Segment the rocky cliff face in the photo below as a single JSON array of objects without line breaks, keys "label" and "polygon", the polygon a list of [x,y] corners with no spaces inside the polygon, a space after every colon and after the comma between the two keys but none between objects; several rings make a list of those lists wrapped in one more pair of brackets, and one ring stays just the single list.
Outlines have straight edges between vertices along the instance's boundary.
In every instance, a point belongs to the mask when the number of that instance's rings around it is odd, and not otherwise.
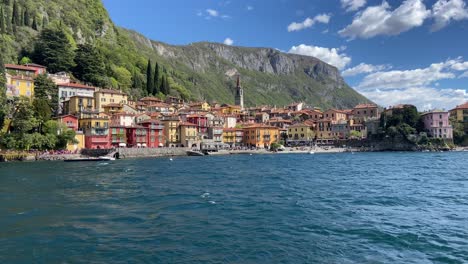
[{"label": "rocky cliff face", "polygon": [[[354,106],[355,104],[369,101],[349,87],[342,78],[337,68],[313,57],[284,53],[272,48],[253,48],[230,46],[222,44],[205,42],[195,43],[185,46],[174,46],[163,43],[135,37],[136,41],[155,52],[159,58],[171,61],[174,68],[182,69],[182,64],[199,83],[208,84],[215,82],[223,86],[215,88],[213,92],[222,98],[221,90],[225,90],[224,96],[233,98],[229,82],[233,80],[234,75],[241,74],[246,91],[246,99],[248,103],[253,104],[267,103],[274,104],[285,104],[295,101],[303,101],[316,106],[345,108]],[[200,91],[198,97],[206,99],[211,97]],[[212,80],[199,80],[209,75]],[[197,94],[196,84],[191,90]]]}]

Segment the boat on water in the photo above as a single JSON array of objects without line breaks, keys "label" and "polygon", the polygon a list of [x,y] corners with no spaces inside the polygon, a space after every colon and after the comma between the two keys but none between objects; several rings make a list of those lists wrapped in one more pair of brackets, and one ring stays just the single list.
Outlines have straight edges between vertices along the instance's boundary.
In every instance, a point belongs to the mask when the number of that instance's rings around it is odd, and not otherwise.
[{"label": "boat on water", "polygon": [[199,151],[195,150],[188,150],[187,153],[188,156],[205,156],[205,154]]},{"label": "boat on water", "polygon": [[309,151],[309,154],[315,154],[315,152],[313,151]]}]

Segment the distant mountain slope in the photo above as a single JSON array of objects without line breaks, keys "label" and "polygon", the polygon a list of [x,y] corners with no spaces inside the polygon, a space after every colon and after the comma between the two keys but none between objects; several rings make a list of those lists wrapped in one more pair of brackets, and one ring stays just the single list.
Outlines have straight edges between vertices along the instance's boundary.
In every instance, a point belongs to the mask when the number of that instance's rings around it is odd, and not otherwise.
[{"label": "distant mountain slope", "polygon": [[[73,44],[87,42],[93,42],[107,58],[108,77],[112,79],[115,85],[137,95],[143,95],[144,87],[122,87],[122,70],[134,78],[146,80],[146,61],[150,58],[164,67],[170,76],[174,94],[181,94],[194,100],[202,100],[217,101],[221,103],[234,103],[234,76],[239,73],[242,77],[242,84],[245,90],[245,100],[247,105],[265,104],[284,105],[296,101],[302,101],[316,106],[345,108],[369,101],[346,84],[336,68],[325,63],[316,58],[285,53],[269,48],[250,48],[230,46],[214,43],[196,43],[185,46],[175,46],[151,40],[136,32],[117,27],[113,24],[100,0],[80,0],[70,1],[48,0],[17,0],[21,13],[28,12],[31,21],[34,16],[38,27],[37,32],[29,25],[6,29],[8,34],[2,34],[0,39],[1,49],[7,62],[14,62],[30,52],[35,37],[43,27],[64,27]],[[2,1],[5,22],[11,20],[14,0]],[[10,2],[8,6],[5,2]]]}]

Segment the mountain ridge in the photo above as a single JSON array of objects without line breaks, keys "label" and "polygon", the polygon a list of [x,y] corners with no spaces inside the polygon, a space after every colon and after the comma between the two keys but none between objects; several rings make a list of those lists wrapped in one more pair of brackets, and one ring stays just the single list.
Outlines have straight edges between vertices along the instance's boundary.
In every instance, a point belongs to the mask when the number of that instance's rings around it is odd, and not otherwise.
[{"label": "mountain ridge", "polygon": [[[347,85],[337,68],[313,57],[287,53],[266,47],[249,47],[231,46],[206,41],[194,42],[187,45],[173,45],[150,39],[134,30],[124,28],[115,25],[100,0],[80,0],[63,2],[58,0],[17,0],[21,9],[32,13],[31,17],[42,18],[38,31],[34,30],[28,25],[18,27],[1,36],[2,52],[7,55],[5,61],[18,62],[23,56],[28,54],[38,32],[44,27],[63,27],[73,45],[88,42],[93,43],[107,59],[107,75],[111,87],[124,89],[136,97],[145,95],[144,87],[122,86],[130,81],[138,78],[144,84],[146,77],[146,64],[148,59],[161,65],[168,73],[173,94],[192,100],[217,101],[221,103],[234,103],[234,84],[233,75],[241,74],[245,93],[246,105],[270,104],[275,105],[284,105],[297,101],[302,101],[308,104],[321,107],[348,108],[360,103],[371,102]],[[7,19],[13,7],[4,3],[0,4],[5,11]]]}]

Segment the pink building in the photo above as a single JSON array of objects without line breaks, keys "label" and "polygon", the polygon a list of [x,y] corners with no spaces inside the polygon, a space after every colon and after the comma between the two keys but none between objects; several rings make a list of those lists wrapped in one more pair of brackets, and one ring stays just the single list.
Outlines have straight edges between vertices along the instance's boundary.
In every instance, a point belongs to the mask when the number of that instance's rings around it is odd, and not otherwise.
[{"label": "pink building", "polygon": [[453,129],[449,122],[449,112],[445,111],[432,111],[421,114],[424,122],[424,126],[430,136],[434,138],[440,138],[453,139]]}]

